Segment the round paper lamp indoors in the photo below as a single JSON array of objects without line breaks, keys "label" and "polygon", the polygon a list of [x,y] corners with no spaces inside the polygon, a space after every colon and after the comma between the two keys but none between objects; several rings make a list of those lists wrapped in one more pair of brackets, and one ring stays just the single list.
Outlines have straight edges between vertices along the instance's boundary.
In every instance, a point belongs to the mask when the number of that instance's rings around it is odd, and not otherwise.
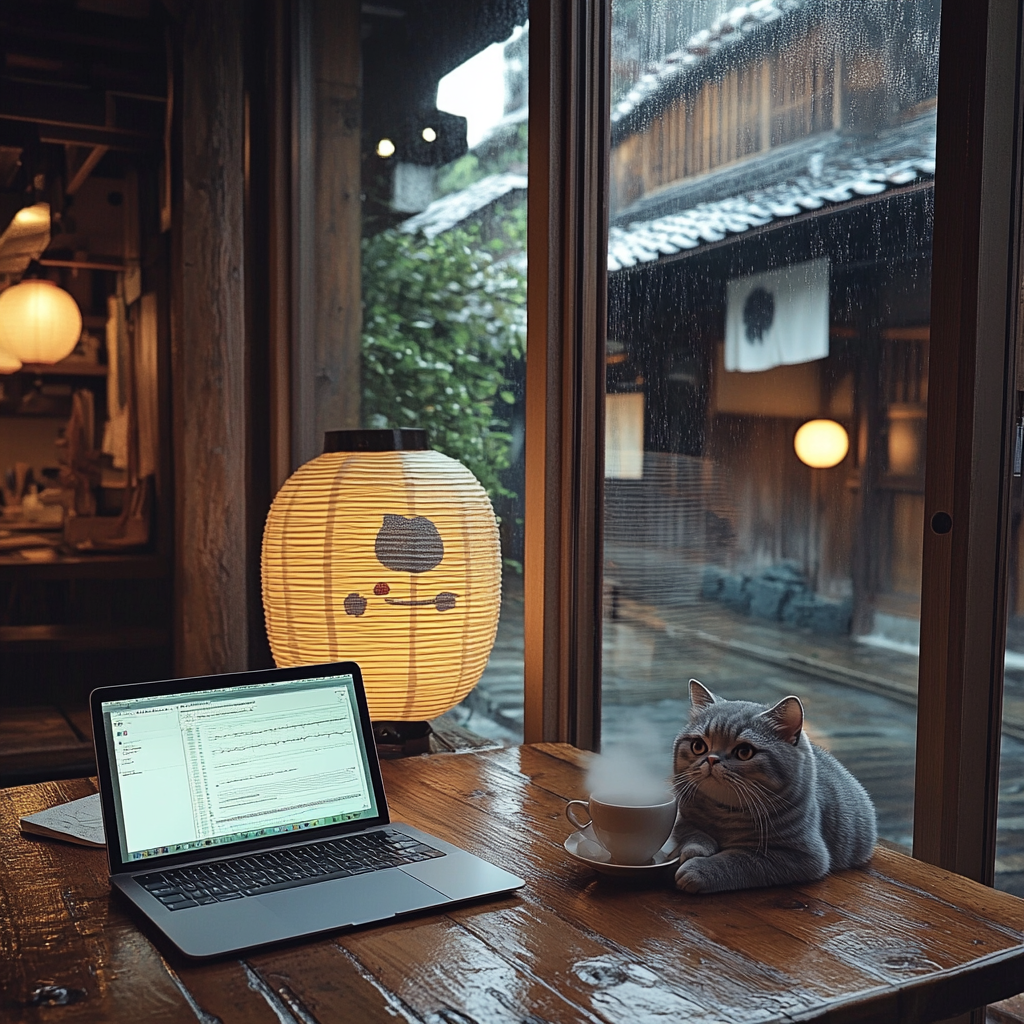
[{"label": "round paper lamp indoors", "polygon": [[0,347],[0,374],[14,373],[22,368],[22,361],[15,356]]},{"label": "round paper lamp indoors", "polygon": [[824,419],[816,419],[804,423],[796,432],[794,439],[794,449],[801,461],[813,468],[830,468],[839,464],[847,455],[849,448],[849,440],[847,432],[842,425],[832,420]]},{"label": "round paper lamp indoors", "polygon": [[79,341],[82,331],[82,317],[77,304],[71,295],[50,281],[31,278],[0,292],[0,348],[15,356],[24,363],[56,363],[68,356]]},{"label": "round paper lamp indoors", "polygon": [[485,489],[461,463],[429,448],[424,430],[341,430],[326,433],[324,453],[295,472],[274,498],[265,526],[262,551],[262,589],[268,635],[275,662],[282,667],[345,660],[355,660],[361,666],[372,720],[393,723],[422,722],[440,715],[462,700],[478,682],[494,644],[500,605],[500,551],[496,519]]}]

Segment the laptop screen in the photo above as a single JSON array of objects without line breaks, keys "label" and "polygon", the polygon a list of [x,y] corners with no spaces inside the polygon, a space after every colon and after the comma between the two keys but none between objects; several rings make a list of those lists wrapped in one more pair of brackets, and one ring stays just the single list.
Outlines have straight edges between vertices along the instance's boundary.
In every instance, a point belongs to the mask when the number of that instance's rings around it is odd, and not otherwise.
[{"label": "laptop screen", "polygon": [[121,862],[127,863],[377,817],[380,813],[374,793],[352,674],[337,675],[253,683],[175,694],[102,701],[100,707],[110,767]]}]

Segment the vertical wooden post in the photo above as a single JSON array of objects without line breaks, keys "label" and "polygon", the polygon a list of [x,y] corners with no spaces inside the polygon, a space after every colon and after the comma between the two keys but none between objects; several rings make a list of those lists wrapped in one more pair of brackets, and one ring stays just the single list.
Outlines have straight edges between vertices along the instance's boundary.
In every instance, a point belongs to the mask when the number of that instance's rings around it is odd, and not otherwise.
[{"label": "vertical wooden post", "polygon": [[361,115],[360,3],[356,0],[298,0],[293,55],[295,98],[293,110],[294,268],[292,452],[294,468],[321,453],[324,430],[360,426],[361,273],[360,136]]},{"label": "vertical wooden post", "polygon": [[268,155],[268,285],[269,461],[269,482],[271,496],[279,490],[292,471],[291,430],[291,250],[290,199],[291,179],[289,173],[290,130],[291,28],[287,0],[269,0],[267,7],[269,34],[267,65]]},{"label": "vertical wooden post", "polygon": [[319,455],[325,430],[360,426],[361,262],[360,144],[361,140],[361,49],[359,0],[315,0],[313,20],[316,158],[316,225],[317,229],[316,304],[316,430]]},{"label": "vertical wooden post", "polygon": [[529,237],[528,353],[527,368],[525,612],[525,734],[527,741],[562,740],[595,750],[600,734],[600,686],[604,351],[607,316],[607,207],[610,3],[606,0],[535,0],[530,4],[532,49],[530,67],[531,111]]},{"label": "vertical wooden post", "polygon": [[931,293],[931,329],[914,848],[915,856],[989,884],[994,876],[1008,559],[1010,472],[1021,246],[1021,100],[1020,55],[1021,10],[1017,0],[957,1],[942,5],[943,48],[939,71],[934,233],[935,260]]},{"label": "vertical wooden post", "polygon": [[247,567],[247,508],[248,416],[246,367],[244,205],[245,189],[244,0],[224,0],[216,4],[190,4],[182,24],[181,135],[181,203],[176,203],[174,325],[172,340],[175,501],[176,667],[179,675],[188,675],[244,669],[248,664]]}]

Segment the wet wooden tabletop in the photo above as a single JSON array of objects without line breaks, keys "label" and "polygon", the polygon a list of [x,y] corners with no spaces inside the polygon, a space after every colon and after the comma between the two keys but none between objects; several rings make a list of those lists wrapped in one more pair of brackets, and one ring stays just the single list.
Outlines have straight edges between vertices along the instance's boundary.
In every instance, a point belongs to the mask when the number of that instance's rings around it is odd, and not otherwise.
[{"label": "wet wooden tabletop", "polygon": [[632,889],[592,873],[565,854],[565,802],[584,795],[585,754],[564,745],[539,745],[455,755],[432,755],[382,765],[393,816],[424,828],[528,879],[527,887],[507,897],[197,966],[158,949],[109,890],[104,852],[19,834],[17,816],[95,791],[89,779],[0,789],[0,1021],[202,1022],[206,1024],[327,1024],[335,1021],[442,1024],[620,1022],[935,1021],[1024,990],[1024,901],[881,848],[867,869],[842,873],[818,883],[713,896],[686,896],[668,885]]}]

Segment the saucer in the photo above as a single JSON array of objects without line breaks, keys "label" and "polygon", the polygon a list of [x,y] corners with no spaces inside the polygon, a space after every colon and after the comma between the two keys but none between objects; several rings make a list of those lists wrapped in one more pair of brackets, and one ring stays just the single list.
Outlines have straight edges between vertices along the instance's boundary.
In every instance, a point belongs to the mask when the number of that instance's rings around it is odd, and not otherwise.
[{"label": "saucer", "polygon": [[601,873],[614,876],[635,876],[645,874],[652,874],[672,866],[678,862],[678,848],[670,838],[648,863],[637,865],[625,865],[612,863],[609,852],[598,842],[592,830],[592,826],[588,825],[585,829],[573,833],[563,843],[565,850],[574,860],[587,865]]}]

